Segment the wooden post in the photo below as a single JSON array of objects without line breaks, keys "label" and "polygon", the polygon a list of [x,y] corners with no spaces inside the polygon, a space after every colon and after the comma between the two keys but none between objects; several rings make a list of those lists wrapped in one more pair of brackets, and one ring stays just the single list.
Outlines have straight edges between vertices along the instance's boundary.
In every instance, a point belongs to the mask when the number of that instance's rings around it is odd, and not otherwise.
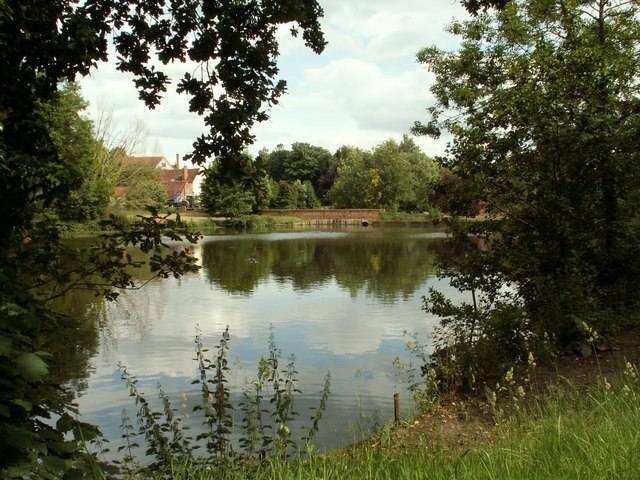
[{"label": "wooden post", "polygon": [[394,415],[395,423],[399,423],[400,421],[400,397],[399,393],[395,393],[394,396]]}]

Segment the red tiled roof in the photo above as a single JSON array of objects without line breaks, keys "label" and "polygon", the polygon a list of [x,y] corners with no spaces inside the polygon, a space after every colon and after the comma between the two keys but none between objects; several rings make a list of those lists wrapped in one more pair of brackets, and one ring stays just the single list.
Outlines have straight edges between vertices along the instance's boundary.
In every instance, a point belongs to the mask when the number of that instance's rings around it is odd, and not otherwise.
[{"label": "red tiled roof", "polygon": [[[173,198],[182,193],[185,186],[184,175],[184,169],[174,169],[172,170],[162,170],[160,176],[160,181],[167,193],[169,197]],[[187,190],[192,192],[193,188],[192,184],[199,172],[200,168],[186,168],[187,173],[186,177]]]},{"label": "red tiled roof", "polygon": [[[184,182],[183,173],[184,175],[184,169],[173,169],[171,170],[162,170],[160,173],[160,180],[163,184],[165,183],[180,182]],[[193,183],[200,170],[199,168],[187,168],[187,179],[186,179],[188,183]]]},{"label": "red tiled roof", "polygon": [[162,156],[147,156],[135,157],[132,156],[128,157],[123,157],[120,162],[124,165],[142,165],[153,168],[157,168],[160,163],[166,158]]}]

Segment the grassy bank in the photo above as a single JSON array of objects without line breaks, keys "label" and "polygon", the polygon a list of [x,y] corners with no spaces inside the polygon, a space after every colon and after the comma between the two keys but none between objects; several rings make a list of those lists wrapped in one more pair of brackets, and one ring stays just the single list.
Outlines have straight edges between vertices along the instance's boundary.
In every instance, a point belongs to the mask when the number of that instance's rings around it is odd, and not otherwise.
[{"label": "grassy bank", "polygon": [[305,220],[297,217],[287,216],[279,216],[259,215],[248,215],[240,217],[234,219],[230,219],[226,222],[226,226],[233,228],[243,228],[258,229],[267,228],[288,227],[309,225],[313,223],[309,220]]},{"label": "grassy bank", "polygon": [[[205,235],[218,233],[222,229],[228,228],[233,229],[264,229],[302,227],[316,224],[316,221],[292,216],[273,216],[261,214],[247,215],[236,218],[212,217],[199,211],[180,211],[176,213],[189,231],[197,231]],[[440,218],[434,218],[420,214],[394,213],[385,213],[379,219],[371,223],[379,226],[390,225],[430,225],[438,222]],[[99,220],[82,223],[67,223],[65,229],[65,237],[72,237],[93,236],[102,232]],[[128,211],[116,215],[123,220],[134,221],[140,216],[149,216],[148,212],[140,211]],[[170,218],[175,219],[176,212],[172,212]]]},{"label": "grassy bank", "polygon": [[387,222],[401,222],[424,223],[429,223],[438,222],[441,220],[441,216],[439,212],[435,213],[435,215],[430,215],[418,213],[392,212],[383,212],[377,221],[382,223]]},{"label": "grassy bank", "polygon": [[470,440],[456,443],[436,442],[426,436],[389,434],[367,444],[328,454],[313,454],[302,460],[285,461],[273,458],[259,464],[229,466],[223,472],[212,466],[195,466],[176,460],[169,471],[145,475],[138,471],[131,478],[172,478],[177,480],[232,479],[387,479],[391,478],[408,479],[587,479],[640,478],[640,395],[640,387],[636,368],[629,366],[619,380],[610,383],[604,379],[580,389],[570,387],[554,388],[542,395],[526,400],[527,408],[516,406],[497,423],[483,440]]},{"label": "grassy bank", "polygon": [[[222,217],[212,217],[199,212],[181,211],[179,212],[163,212],[170,214],[169,219],[175,220],[179,217],[183,225],[191,232],[199,232],[204,235],[217,233],[221,230],[227,228],[269,228],[302,224],[302,220],[290,217],[264,217],[257,215],[252,215],[235,219],[230,219]],[[66,237],[94,236],[103,232],[99,220],[82,223],[69,223],[65,225],[64,233]],[[136,220],[141,216],[149,216],[149,212],[137,211],[129,211],[116,215],[120,220],[131,222]]]}]

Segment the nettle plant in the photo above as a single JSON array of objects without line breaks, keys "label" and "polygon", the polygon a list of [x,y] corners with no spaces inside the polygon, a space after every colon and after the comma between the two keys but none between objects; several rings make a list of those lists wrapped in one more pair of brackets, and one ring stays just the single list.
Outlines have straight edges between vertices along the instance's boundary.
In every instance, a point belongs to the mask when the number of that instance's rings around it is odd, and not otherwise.
[{"label": "nettle plant", "polygon": [[[281,350],[277,348],[273,331],[270,336],[268,355],[260,359],[256,378],[250,382],[246,378],[241,400],[236,407],[232,404],[229,380],[231,370],[228,358],[230,334],[227,326],[212,354],[204,345],[202,334],[198,333],[195,338],[195,350],[199,376],[191,382],[201,388],[200,403],[192,407],[191,414],[200,413],[204,429],[194,437],[188,434],[189,427],[184,421],[190,414],[185,412],[182,416],[159,385],[158,394],[162,407],[160,411],[153,410],[149,401],[137,387],[138,380],[121,364],[122,375],[137,406],[138,428],[134,429],[127,415],[123,414],[122,433],[124,443],[118,450],[126,452],[119,463],[125,473],[146,471],[163,472],[170,478],[173,463],[186,461],[193,465],[204,465],[218,472],[247,467],[248,462],[260,462],[272,457],[285,459],[302,454],[311,447],[326,408],[330,389],[330,372],[326,375],[318,406],[314,408],[309,425],[300,427],[303,433],[299,439],[293,438],[292,430],[299,414],[295,409],[295,397],[302,393],[297,387],[298,381],[294,355],[289,356],[283,369]],[[142,467],[135,452],[140,446],[135,437],[144,438],[145,454],[151,461]],[[241,412],[241,422],[235,422],[235,412]]]}]

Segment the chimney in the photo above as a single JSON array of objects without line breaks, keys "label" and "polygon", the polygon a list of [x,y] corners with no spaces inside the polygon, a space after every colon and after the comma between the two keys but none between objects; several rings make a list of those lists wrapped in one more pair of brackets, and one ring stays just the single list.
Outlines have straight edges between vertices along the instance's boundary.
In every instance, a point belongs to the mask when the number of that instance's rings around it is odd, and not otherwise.
[{"label": "chimney", "polygon": [[179,163],[179,154],[176,154],[176,159],[175,168],[178,169],[180,168]]},{"label": "chimney", "polygon": [[187,201],[187,196],[188,170],[186,164],[185,164],[183,168],[183,176],[182,181],[183,179],[182,192],[182,197],[183,201]]}]

